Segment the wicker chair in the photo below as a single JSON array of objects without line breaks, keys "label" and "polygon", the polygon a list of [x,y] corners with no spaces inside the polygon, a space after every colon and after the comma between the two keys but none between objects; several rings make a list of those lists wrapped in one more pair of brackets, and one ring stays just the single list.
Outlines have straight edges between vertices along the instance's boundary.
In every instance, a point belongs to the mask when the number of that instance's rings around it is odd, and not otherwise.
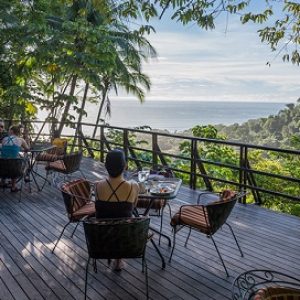
[{"label": "wicker chair", "polygon": [[47,162],[47,163],[56,161],[62,159],[65,154],[66,156],[67,144],[67,139],[59,139],[63,142],[61,142],[62,146],[60,147],[56,146],[54,142],[53,145],[57,147],[48,150],[38,154],[35,159],[36,162]]},{"label": "wicker chair", "polygon": [[88,253],[89,255],[86,268],[85,285],[85,300],[86,298],[87,291],[88,269],[90,261],[92,258],[95,272],[97,272],[96,260],[99,259],[110,259],[133,258],[142,258],[142,270],[145,274],[146,290],[146,297],[149,298],[148,285],[148,273],[145,252],[148,236],[149,225],[150,221],[148,218],[109,219],[105,220],[103,219],[90,218],[83,221]]},{"label": "wicker chair", "polygon": [[[169,210],[170,218],[172,217],[172,213],[170,205],[168,202],[168,200],[164,199],[156,198],[152,203],[151,208],[155,213],[149,215],[160,217],[160,228],[159,243],[160,245],[163,223],[163,219],[165,207],[167,206]],[[156,176],[158,177],[162,176],[166,178],[173,178],[175,177],[173,173],[170,169],[165,169],[167,170],[162,170],[158,171],[152,170],[150,172],[150,176]],[[144,198],[141,194],[140,196],[137,203],[137,208],[147,208],[149,204],[150,199]]]},{"label": "wicker chair", "polygon": [[[243,257],[243,253],[241,249],[231,226],[226,222],[234,206],[239,198],[245,195],[241,193],[239,194],[229,191],[225,191],[221,194],[217,194],[210,192],[201,193],[198,198],[197,205],[185,205],[181,206],[179,211],[171,218],[171,225],[173,228],[173,246],[169,260],[171,262],[172,257],[176,243],[176,233],[184,227],[189,227],[189,232],[185,244],[186,247],[192,230],[192,228],[207,235],[207,237],[211,238],[224,268],[227,276],[229,276],[227,269],[220,253],[213,237],[214,234],[225,224],[228,226],[232,234],[242,257]],[[203,196],[207,195],[217,195],[213,198],[213,202],[206,204],[200,204]]]},{"label": "wicker chair", "polygon": [[300,279],[298,279],[280,272],[268,270],[250,270],[239,275],[235,280],[233,284],[232,291],[232,299],[235,300],[300,300]]},{"label": "wicker chair", "polygon": [[[0,178],[4,180],[5,179],[14,179],[21,182],[19,203],[20,202],[22,197],[22,193],[23,181],[26,164],[26,163],[25,159],[21,158],[0,158]],[[3,186],[4,190],[5,186]]]},{"label": "wicker chair", "polygon": [[81,173],[82,177],[86,178],[85,177],[84,173],[80,170],[80,166],[82,158],[82,152],[75,152],[64,155],[61,160],[57,160],[49,163],[45,168],[47,172],[46,178],[43,185],[42,189],[43,189],[46,183],[50,183],[48,179],[48,175],[52,172],[56,172],[64,175],[64,179],[65,181],[65,177],[78,171]]},{"label": "wicker chair", "polygon": [[76,223],[76,225],[71,236],[73,236],[79,223],[84,217],[91,216],[95,215],[95,203],[91,199],[91,189],[90,184],[87,180],[83,179],[78,179],[64,184],[61,189],[68,218],[68,223],[64,226],[62,231],[59,237],[56,242],[52,252],[53,253],[67,226],[72,223]]}]

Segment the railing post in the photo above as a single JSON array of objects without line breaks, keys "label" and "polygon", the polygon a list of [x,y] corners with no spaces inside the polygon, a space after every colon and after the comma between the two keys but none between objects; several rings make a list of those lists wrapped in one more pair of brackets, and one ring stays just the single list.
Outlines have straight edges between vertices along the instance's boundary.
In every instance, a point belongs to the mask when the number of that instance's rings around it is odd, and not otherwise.
[{"label": "railing post", "polygon": [[152,133],[152,169],[155,170],[157,169],[158,161],[158,157],[157,153],[158,145],[157,135],[156,133]]},{"label": "railing post", "polygon": [[102,125],[100,128],[100,160],[103,164],[104,160],[104,139],[105,137],[104,128]]},{"label": "railing post", "polygon": [[127,162],[128,160],[128,150],[129,146],[128,131],[127,129],[123,129],[123,148],[126,160]]},{"label": "railing post", "polygon": [[79,149],[81,152],[83,147],[82,146],[83,142],[82,139],[82,135],[78,133],[80,132],[81,134],[82,132],[82,128],[81,124],[77,126],[79,127],[78,130],[75,131],[75,142],[76,144],[76,139],[78,139],[78,143]]},{"label": "railing post", "polygon": [[190,188],[195,189],[196,189],[196,183],[197,179],[196,172],[196,157],[197,145],[197,141],[194,139],[192,139],[191,142],[191,154],[190,171]]},{"label": "railing post", "polygon": [[[246,145],[244,148],[244,159],[243,164],[244,170],[243,187],[243,192],[246,191],[247,179],[248,174],[247,170],[248,168],[247,164],[248,158],[248,148]],[[243,204],[246,204],[246,195],[242,198]]]},{"label": "railing post", "polygon": [[[240,192],[244,192],[245,191],[245,187],[247,183],[247,171],[246,173],[247,166],[246,161],[247,163],[247,147],[243,146],[240,146],[240,152],[239,169],[239,190]],[[244,204],[246,204],[246,196],[243,197],[243,198],[238,201],[241,202]]]}]

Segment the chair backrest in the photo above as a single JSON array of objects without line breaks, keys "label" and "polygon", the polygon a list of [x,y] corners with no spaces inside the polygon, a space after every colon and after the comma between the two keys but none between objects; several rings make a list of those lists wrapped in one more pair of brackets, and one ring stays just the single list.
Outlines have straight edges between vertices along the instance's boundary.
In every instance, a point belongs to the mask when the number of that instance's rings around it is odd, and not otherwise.
[{"label": "chair backrest", "polygon": [[91,218],[83,222],[88,252],[90,257],[96,259],[107,259],[130,258],[134,258],[143,257],[148,237],[148,233],[150,220],[149,218],[109,219],[104,220],[102,219]]},{"label": "chair backrest", "polygon": [[16,179],[21,177],[24,175],[25,165],[26,161],[22,158],[0,158],[0,178],[9,178]]},{"label": "chair backrest", "polygon": [[73,181],[65,183],[61,188],[61,191],[63,196],[64,202],[69,218],[72,218],[72,214],[78,210],[80,208],[90,201],[90,197],[91,191],[90,183],[87,180],[83,179],[78,179]]},{"label": "chair backrest", "polygon": [[118,202],[114,202],[102,201],[98,200],[95,202],[96,214],[96,218],[126,218],[131,217],[133,213],[134,205],[133,203],[122,201]]},{"label": "chair backrest", "polygon": [[82,158],[82,152],[78,151],[80,152],[75,152],[67,154],[64,156],[63,160],[65,167],[66,168],[65,173],[68,174],[78,171],[80,167],[80,165]]},{"label": "chair backrest", "polygon": [[289,275],[276,271],[270,270],[259,269],[255,270],[250,270],[243,273],[238,276],[234,281],[232,287],[232,299],[237,300],[248,300],[252,299],[261,300],[273,300],[277,299],[284,300],[296,300],[300,299],[300,280]]},{"label": "chair backrest", "polygon": [[21,149],[20,146],[16,145],[17,144],[14,144],[10,145],[3,145],[1,149],[1,157],[4,158],[17,158],[19,157],[19,153]]},{"label": "chair backrest", "polygon": [[210,226],[211,230],[211,234],[213,234],[224,224],[231,213],[232,210],[237,201],[237,197],[236,195],[231,198],[227,200],[222,200],[211,203],[206,206],[205,207],[209,221]]}]

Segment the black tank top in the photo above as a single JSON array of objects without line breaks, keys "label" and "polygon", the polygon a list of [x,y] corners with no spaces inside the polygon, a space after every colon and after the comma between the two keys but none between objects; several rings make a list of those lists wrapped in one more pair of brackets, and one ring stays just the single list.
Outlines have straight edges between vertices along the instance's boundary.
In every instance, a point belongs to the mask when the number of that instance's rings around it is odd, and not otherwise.
[{"label": "black tank top", "polygon": [[[106,181],[112,191],[111,195],[110,195],[106,201],[97,199],[95,203],[96,211],[96,218],[122,218],[131,217],[134,207],[133,203],[129,202],[128,201],[132,191],[132,183],[130,186],[130,190],[125,201],[121,201],[116,193],[125,181],[122,181],[114,190],[113,188],[109,181],[106,178]],[[115,195],[117,202],[112,202],[110,201],[113,195]]]}]

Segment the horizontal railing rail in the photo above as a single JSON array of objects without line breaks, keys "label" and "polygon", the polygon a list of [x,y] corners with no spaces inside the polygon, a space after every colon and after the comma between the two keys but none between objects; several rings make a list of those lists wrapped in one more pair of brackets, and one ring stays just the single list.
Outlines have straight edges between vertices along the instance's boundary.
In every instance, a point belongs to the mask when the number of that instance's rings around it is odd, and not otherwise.
[{"label": "horizontal railing rail", "polygon": [[[219,140],[162,132],[132,128],[127,128],[105,125],[98,125],[82,122],[77,130],[69,127],[63,135],[73,140],[73,144],[72,148],[76,147],[87,151],[89,155],[103,162],[106,154],[110,149],[118,147],[123,149],[127,158],[137,169],[147,165],[155,169],[163,167],[168,168],[180,176],[186,176],[186,181],[193,190],[201,186],[208,190],[213,190],[216,185],[235,186],[239,191],[251,190],[256,204],[261,204],[262,199],[261,195],[270,195],[284,199],[300,202],[300,199],[297,192],[300,187],[300,179],[290,175],[280,174],[256,169],[251,166],[251,152],[256,151],[263,152],[267,158],[261,158],[268,160],[276,160],[276,156],[281,159],[300,158],[300,151],[291,149],[285,149],[223,140]],[[210,159],[199,153],[199,149],[207,147],[207,145],[213,145],[217,147],[229,147],[234,150],[235,156],[235,163],[222,161],[222,157],[216,160]],[[173,144],[177,143],[188,142],[185,147],[189,147],[189,151],[185,153],[181,153],[178,148],[176,151],[161,150],[161,140],[170,140]],[[280,180],[283,184],[276,190],[270,188],[270,185],[264,185],[260,183],[259,178],[265,178],[265,181]],[[296,194],[294,194],[280,189],[281,186],[286,186],[290,184],[295,186]],[[220,169],[232,171],[232,178],[227,177],[216,171]],[[49,137],[49,131],[45,133],[45,126],[43,126],[44,131],[39,130],[39,136]],[[37,128],[46,122],[41,121],[30,121]],[[184,167],[181,168],[173,162],[181,161]],[[98,134],[95,138],[89,133],[94,132],[95,127]],[[144,147],[140,142],[145,138],[147,142]],[[74,122],[73,127],[79,125]],[[246,197],[242,200],[246,204]],[[271,154],[274,158],[267,157]],[[72,129],[75,133],[71,133]]]}]

